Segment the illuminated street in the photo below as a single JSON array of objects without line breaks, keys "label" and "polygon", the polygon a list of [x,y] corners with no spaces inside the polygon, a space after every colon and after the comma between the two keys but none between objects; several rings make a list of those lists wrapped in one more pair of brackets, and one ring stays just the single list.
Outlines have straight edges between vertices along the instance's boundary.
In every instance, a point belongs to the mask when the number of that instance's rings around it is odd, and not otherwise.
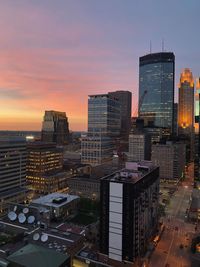
[{"label": "illuminated street", "polygon": [[190,166],[188,174],[185,181],[180,185],[179,184],[178,189],[170,199],[170,204],[166,208],[166,215],[163,220],[166,227],[160,240],[155,250],[152,255],[149,266],[154,267],[176,266],[177,267],[191,267],[191,256],[190,249],[191,239],[195,230],[195,225],[187,222],[186,213],[187,208],[189,208],[190,198],[192,190],[193,166]]}]

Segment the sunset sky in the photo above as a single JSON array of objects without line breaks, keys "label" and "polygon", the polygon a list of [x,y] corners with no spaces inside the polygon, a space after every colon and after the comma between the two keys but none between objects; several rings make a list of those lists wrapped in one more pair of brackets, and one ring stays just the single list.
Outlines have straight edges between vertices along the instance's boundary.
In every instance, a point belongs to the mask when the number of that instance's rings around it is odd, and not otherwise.
[{"label": "sunset sky", "polygon": [[71,130],[85,130],[87,126],[87,99],[89,94],[102,93],[114,90],[130,90],[133,94],[133,114],[135,110],[138,97],[138,63],[139,57],[149,52],[149,43],[152,42],[152,52],[161,52],[162,37],[165,41],[165,50],[174,52],[176,57],[176,96],[179,76],[182,69],[186,67],[191,68],[194,76],[200,75],[200,36],[199,32],[200,18],[200,0],[83,0],[0,0],[0,130],[40,130],[44,110],[54,110],[65,111],[68,117]]}]

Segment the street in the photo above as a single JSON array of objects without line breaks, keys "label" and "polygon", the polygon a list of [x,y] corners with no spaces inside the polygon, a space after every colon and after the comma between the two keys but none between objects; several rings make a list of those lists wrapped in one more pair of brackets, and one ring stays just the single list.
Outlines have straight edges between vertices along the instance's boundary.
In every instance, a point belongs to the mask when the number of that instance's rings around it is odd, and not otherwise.
[{"label": "street", "polygon": [[160,241],[158,243],[156,248],[151,257],[149,265],[151,267],[164,267],[168,266],[173,267],[191,267],[191,259],[190,246],[192,237],[195,231],[195,225],[188,222],[186,216],[186,211],[189,207],[190,203],[190,197],[192,192],[193,174],[193,167],[194,166],[190,165],[185,181],[180,184],[172,197],[171,197],[169,205],[166,208],[166,216],[162,219],[165,225],[165,229],[162,236]]}]

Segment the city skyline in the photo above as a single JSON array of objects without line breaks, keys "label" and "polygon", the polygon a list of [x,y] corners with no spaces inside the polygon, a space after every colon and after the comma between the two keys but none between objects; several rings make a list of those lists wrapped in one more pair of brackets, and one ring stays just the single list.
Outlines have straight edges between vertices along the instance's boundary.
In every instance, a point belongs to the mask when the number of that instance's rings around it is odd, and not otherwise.
[{"label": "city skyline", "polygon": [[[1,71],[0,82],[0,130],[41,130],[43,113],[46,110],[57,110],[65,112],[69,120],[70,130],[87,130],[87,103],[88,95],[119,90],[130,90],[133,95],[133,113],[137,105],[138,100],[139,68],[139,57],[149,53],[151,39],[152,47],[152,52],[160,52],[162,48],[162,38],[165,42],[164,50],[174,52],[176,58],[175,65],[175,98],[177,102],[179,73],[185,68],[190,68],[195,77],[199,76],[199,65],[200,57],[198,49],[200,38],[195,31],[195,27],[198,23],[198,12],[200,5],[199,1],[168,1],[167,5],[160,1],[126,1],[125,5],[123,1],[112,0],[108,1],[59,1],[16,1],[8,0],[0,4],[1,23],[0,21],[1,37],[0,48],[1,60],[0,67]],[[190,29],[191,38],[185,38],[186,29]]]}]

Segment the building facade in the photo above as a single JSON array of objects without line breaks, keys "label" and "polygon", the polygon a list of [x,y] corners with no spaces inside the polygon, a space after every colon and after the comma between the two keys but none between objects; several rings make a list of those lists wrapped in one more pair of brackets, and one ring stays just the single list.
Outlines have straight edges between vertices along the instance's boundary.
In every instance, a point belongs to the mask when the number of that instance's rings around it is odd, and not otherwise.
[{"label": "building facade", "polygon": [[200,180],[200,78],[197,78],[196,84],[195,99],[195,130],[194,147],[194,176],[195,180]]},{"label": "building facade", "polygon": [[105,177],[101,179],[100,196],[101,205],[100,216],[100,252],[105,262],[113,266],[123,266],[125,261],[128,266],[133,266],[134,262],[145,254],[149,240],[153,235],[157,228],[158,222],[158,208],[159,186],[159,168],[153,166],[151,162],[141,162],[139,163],[127,163],[126,168]]},{"label": "building facade", "polygon": [[88,103],[88,131],[87,135],[82,136],[81,143],[81,162],[85,164],[98,165],[108,161],[112,160],[112,158],[114,147],[114,139],[120,136],[121,122],[121,110],[119,101],[112,96],[105,94],[100,95],[93,95],[89,96]]},{"label": "building facade", "polygon": [[108,162],[112,160],[113,151],[114,147],[113,142],[111,138],[104,135],[96,134],[89,134],[86,136],[82,136],[81,143],[81,162],[85,164],[90,164],[94,166],[104,164],[102,163]]},{"label": "building facade", "polygon": [[108,94],[103,94],[101,95],[90,95],[88,101],[88,133],[98,133],[102,135],[111,136],[118,136],[120,135],[121,123],[121,108],[119,100]]},{"label": "building facade", "polygon": [[59,145],[63,145],[68,143],[69,141],[69,131],[68,118],[66,117],[66,113],[64,112],[55,111],[51,110],[52,111],[45,111],[45,113],[42,125],[42,133],[41,138],[43,142],[53,142]]},{"label": "building facade", "polygon": [[4,212],[7,208],[8,202],[12,202],[17,203],[21,202],[26,201],[27,196],[26,183],[26,173],[27,151],[25,139],[19,137],[15,138],[13,137],[11,138],[7,137],[3,138],[3,136],[0,140],[0,212]]},{"label": "building facade", "polygon": [[150,160],[151,156],[151,136],[148,134],[141,131],[137,131],[135,132],[130,134],[129,137],[129,150],[128,157],[129,161],[137,161],[146,160]]},{"label": "building facade", "polygon": [[194,81],[192,73],[189,69],[184,69],[184,70],[181,74],[180,78],[179,93],[179,99],[178,120],[178,134],[184,136],[188,139],[189,156],[190,160],[193,160],[194,156]]},{"label": "building facade", "polygon": [[128,136],[130,132],[131,126],[131,120],[132,102],[132,93],[128,91],[116,91],[112,92],[109,92],[108,95],[109,95],[119,100],[119,101],[121,108],[121,135],[129,137]]},{"label": "building facade", "polygon": [[55,192],[59,190],[66,189],[67,185],[67,178],[71,177],[71,173],[63,172],[63,151],[61,148],[57,148],[55,144],[39,142],[35,142],[28,145],[28,150],[27,173],[27,181],[29,188],[37,192],[44,193],[50,193]]},{"label": "building facade", "polygon": [[193,134],[194,130],[194,82],[192,72],[188,69],[184,69],[184,70],[181,74],[180,78],[179,93],[179,103],[178,116],[178,120],[179,134],[189,135]]},{"label": "building facade", "polygon": [[176,181],[183,177],[185,169],[186,159],[186,145],[182,143],[176,143],[168,141],[166,144],[157,143],[152,145],[152,150],[151,159],[154,164],[160,168],[160,178],[163,179],[173,180]]},{"label": "building facade", "polygon": [[170,129],[171,133],[173,130],[173,120],[174,116],[173,112],[174,106],[174,83],[175,61],[175,57],[173,53],[169,52],[163,52],[157,53],[150,54],[140,57],[139,62],[139,99],[144,98],[139,109],[139,116],[145,120],[145,124],[152,124],[157,127],[165,128]]},{"label": "building facade", "polygon": [[77,195],[81,197],[93,199],[99,199],[100,197],[100,179],[91,178],[79,177],[75,177],[68,179],[69,193],[72,194]]}]

